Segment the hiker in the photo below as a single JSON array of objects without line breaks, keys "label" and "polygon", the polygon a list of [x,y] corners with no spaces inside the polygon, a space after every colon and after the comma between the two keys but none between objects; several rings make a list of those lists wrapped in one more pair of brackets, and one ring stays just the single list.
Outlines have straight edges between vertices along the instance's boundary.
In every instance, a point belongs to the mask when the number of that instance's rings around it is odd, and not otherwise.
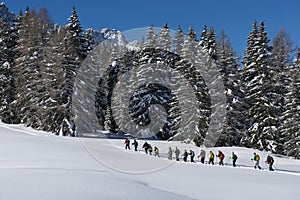
[{"label": "hiker", "polygon": [[171,147],[169,147],[168,155],[168,159],[171,160],[172,160],[172,157],[173,151]]},{"label": "hiker", "polygon": [[148,142],[148,144],[149,154],[152,155],[153,148],[152,147]]},{"label": "hiker", "polygon": [[149,144],[146,142],[145,142],[142,147],[143,148],[145,149],[145,153],[148,154]]},{"label": "hiker", "polygon": [[190,150],[189,154],[191,159],[191,162],[194,162],[194,158],[195,154],[193,150]]},{"label": "hiker", "polygon": [[176,161],[179,161],[180,150],[176,147],[175,148],[175,152],[174,150]]},{"label": "hiker", "polygon": [[219,154],[215,156],[218,157],[219,157],[219,165],[223,165],[222,166],[224,165],[223,161],[225,156],[222,152],[222,151],[219,150],[218,153]]},{"label": "hiker", "polygon": [[129,149],[130,151],[130,140],[127,138],[126,138],[124,143],[125,145],[125,149]]},{"label": "hiker", "polygon": [[259,167],[260,156],[254,152],[253,154],[253,158],[252,156],[251,160],[254,161],[254,168],[257,169],[255,168],[261,169],[260,165]]},{"label": "hiker", "polygon": [[157,157],[155,156],[159,157],[159,150],[157,146],[154,147],[154,151],[155,155],[154,153],[155,157]]},{"label": "hiker", "polygon": [[273,166],[274,160],[272,156],[268,155],[266,160],[265,163],[267,163],[269,165],[269,169],[270,171],[274,171]]},{"label": "hiker", "polygon": [[208,156],[209,160],[208,164],[212,163],[210,164],[214,165],[214,153],[211,151],[210,151]]},{"label": "hiker", "polygon": [[134,148],[136,152],[138,147],[138,143],[135,138],[134,141],[132,144],[134,147]]},{"label": "hiker", "polygon": [[205,152],[202,148],[198,157],[199,159],[200,157],[200,161],[203,165],[204,164],[205,158]]},{"label": "hiker", "polygon": [[230,158],[231,158],[233,163],[233,167],[236,167],[236,162],[238,157],[237,156],[233,151],[232,154]]},{"label": "hiker", "polygon": [[183,156],[183,161],[186,162],[187,162],[187,159],[188,155],[187,150],[184,150],[184,152],[182,156]]}]

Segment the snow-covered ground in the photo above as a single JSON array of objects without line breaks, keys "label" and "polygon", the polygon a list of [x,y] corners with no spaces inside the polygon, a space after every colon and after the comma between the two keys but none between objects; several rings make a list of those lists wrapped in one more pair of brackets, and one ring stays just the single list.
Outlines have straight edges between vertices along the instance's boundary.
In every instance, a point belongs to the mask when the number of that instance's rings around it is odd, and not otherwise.
[{"label": "snow-covered ground", "polygon": [[[140,152],[124,149],[123,140],[115,139],[76,138],[60,137],[26,128],[20,125],[6,125],[0,122],[0,200],[33,200],[37,199],[48,200],[63,200],[70,199],[74,200],[125,199],[154,199],[171,200],[182,199],[186,200],[193,199],[203,199],[207,200],[218,199],[222,200],[243,199],[273,199],[298,200],[300,195],[300,161],[274,155],[276,172],[269,172],[262,160],[261,165],[265,170],[255,170],[250,159],[254,151],[258,153],[263,161],[268,153],[244,148],[211,148],[216,154],[219,149],[225,153],[225,166],[211,165],[196,163],[187,163],[166,160],[166,153],[169,147],[178,146],[182,153],[184,149],[194,149],[197,155],[201,149],[197,147],[177,142],[147,141],[154,146],[159,146],[161,158],[145,155],[141,148],[144,141],[139,141]],[[238,156],[238,167],[232,168],[229,156],[233,150]],[[207,153],[211,149],[205,149]]]}]

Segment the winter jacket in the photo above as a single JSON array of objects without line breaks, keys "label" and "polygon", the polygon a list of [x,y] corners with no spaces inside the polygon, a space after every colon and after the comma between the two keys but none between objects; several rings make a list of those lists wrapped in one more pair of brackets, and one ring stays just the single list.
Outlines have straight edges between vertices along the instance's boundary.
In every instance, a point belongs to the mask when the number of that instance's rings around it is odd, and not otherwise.
[{"label": "winter jacket", "polygon": [[189,155],[193,157],[195,156],[194,150],[193,152],[191,149]]},{"label": "winter jacket", "polygon": [[265,162],[268,164],[273,164],[274,162],[274,161],[273,157],[269,156],[267,156],[267,158]]},{"label": "winter jacket", "polygon": [[220,150],[217,156],[218,157],[222,160],[223,160],[225,156]]},{"label": "winter jacket", "polygon": [[252,160],[257,161],[261,160],[260,159],[259,155],[258,154],[254,154]]},{"label": "winter jacket", "polygon": [[232,160],[237,160],[237,158],[238,158],[236,154],[233,153],[231,157]]},{"label": "winter jacket", "polygon": [[177,158],[178,156],[179,158],[180,152],[180,151],[177,147],[174,152]]},{"label": "winter jacket", "polygon": [[203,150],[201,150],[199,157],[201,158],[205,158],[205,153],[207,153]]}]

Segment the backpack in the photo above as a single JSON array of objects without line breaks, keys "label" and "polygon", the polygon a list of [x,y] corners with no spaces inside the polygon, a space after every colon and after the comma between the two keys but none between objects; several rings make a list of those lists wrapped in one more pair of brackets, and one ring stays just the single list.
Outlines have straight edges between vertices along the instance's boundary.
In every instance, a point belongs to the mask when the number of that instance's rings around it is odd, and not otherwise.
[{"label": "backpack", "polygon": [[259,155],[256,154],[254,158],[255,161],[259,161],[260,159]]},{"label": "backpack", "polygon": [[225,155],[221,152],[220,151],[219,157],[220,159],[224,159]]},{"label": "backpack", "polygon": [[274,163],[274,161],[273,157],[269,156],[269,163]]},{"label": "backpack", "polygon": [[195,156],[194,150],[193,152],[192,150],[190,155],[192,156]]},{"label": "backpack", "polygon": [[238,158],[236,154],[233,154],[233,159],[235,160],[239,159]]}]

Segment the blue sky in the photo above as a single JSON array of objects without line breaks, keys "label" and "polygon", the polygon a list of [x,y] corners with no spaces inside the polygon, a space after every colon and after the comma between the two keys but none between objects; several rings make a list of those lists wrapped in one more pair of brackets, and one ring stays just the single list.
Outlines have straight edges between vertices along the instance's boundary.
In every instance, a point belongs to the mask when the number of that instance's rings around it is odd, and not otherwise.
[{"label": "blue sky", "polygon": [[24,10],[26,5],[37,10],[41,7],[46,7],[53,21],[61,25],[67,23],[67,19],[71,13],[72,6],[75,5],[82,27],[89,28],[100,29],[106,27],[115,28],[124,31],[136,28],[147,27],[151,24],[160,27],[167,21],[170,28],[176,30],[180,23],[185,33],[191,25],[199,36],[205,23],[208,27],[213,26],[217,35],[223,27],[226,34],[230,37],[234,50],[241,56],[245,47],[245,42],[248,34],[251,30],[252,24],[254,20],[260,21],[264,20],[268,36],[272,40],[281,28],[284,28],[291,37],[295,45],[300,46],[300,0],[249,0],[186,0],[150,0],[146,1],[140,0],[76,0],[6,0],[5,3],[12,12],[18,13],[20,9]]}]

